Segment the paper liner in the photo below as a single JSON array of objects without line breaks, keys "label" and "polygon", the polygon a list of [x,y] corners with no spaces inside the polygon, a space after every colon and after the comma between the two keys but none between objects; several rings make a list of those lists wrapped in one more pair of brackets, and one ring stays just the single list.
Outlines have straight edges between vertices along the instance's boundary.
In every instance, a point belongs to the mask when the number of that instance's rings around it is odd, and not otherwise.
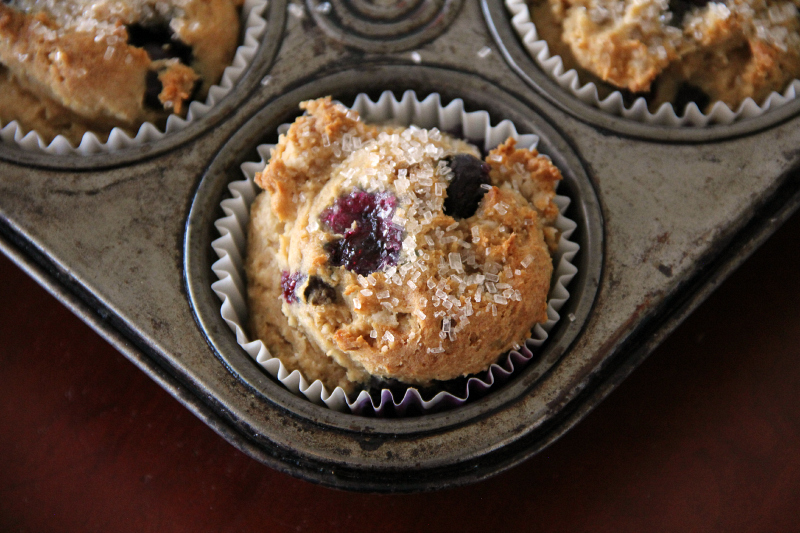
[{"label": "paper liner", "polygon": [[[535,325],[531,336],[519,350],[509,352],[487,370],[465,380],[462,394],[440,391],[427,401],[416,388],[408,387],[400,397],[388,389],[381,390],[377,402],[363,389],[352,401],[339,386],[332,393],[318,380],[310,383],[297,371],[289,372],[279,359],[272,357],[262,341],[248,339],[243,326],[247,321],[246,287],[244,273],[244,261],[250,206],[261,190],[254,182],[254,175],[265,168],[273,145],[262,145],[256,148],[261,158],[260,162],[248,162],[241,165],[245,179],[229,183],[231,197],[220,202],[226,216],[214,222],[221,236],[211,244],[220,259],[211,266],[218,279],[211,287],[222,301],[221,315],[235,334],[238,343],[257,362],[295,394],[302,395],[311,401],[338,411],[367,415],[406,415],[409,410],[427,413],[462,405],[471,397],[481,396],[494,386],[502,383],[531,360],[559,319],[558,312],[569,297],[566,287],[578,271],[571,262],[580,247],[569,239],[578,224],[560,214],[555,225],[561,232],[561,238],[553,260],[554,267],[553,282],[548,298],[548,322]],[[358,111],[364,121],[374,123],[389,122],[428,128],[436,127],[466,139],[482,140],[486,152],[513,136],[521,147],[536,148],[539,138],[534,134],[518,134],[514,125],[507,119],[492,127],[487,111],[465,112],[462,100],[457,99],[442,107],[439,94],[432,94],[420,102],[413,91],[406,91],[399,102],[390,91],[385,91],[375,103],[363,94],[358,95],[352,108]],[[571,199],[556,195],[555,202],[563,214],[568,207]],[[283,125],[278,131],[285,132],[289,125]]]},{"label": "paper liner", "polygon": [[761,105],[748,96],[735,111],[726,104],[719,101],[715,102],[707,114],[700,110],[694,102],[687,104],[683,116],[678,116],[671,103],[662,104],[654,113],[648,109],[646,101],[642,96],[638,98],[627,108],[620,91],[615,91],[601,100],[594,82],[582,83],[576,70],[572,69],[565,71],[562,58],[557,55],[550,55],[548,44],[545,40],[539,38],[535,25],[531,20],[529,9],[525,0],[505,0],[506,7],[512,16],[511,21],[513,27],[524,46],[540,67],[564,89],[583,102],[598,108],[610,114],[648,124],[675,127],[700,127],[712,124],[730,124],[738,120],[760,116],[769,110],[780,106],[795,99],[800,90],[800,80],[794,79],[782,93],[772,92]]},{"label": "paper liner", "polygon": [[151,122],[143,122],[134,138],[120,128],[112,128],[106,142],[102,142],[94,132],[86,132],[76,148],[63,135],[58,135],[48,145],[36,131],[32,130],[27,132],[15,121],[0,126],[0,138],[3,142],[14,143],[25,150],[40,151],[55,155],[85,155],[114,152],[159,140],[168,134],[182,130],[190,123],[203,117],[232,90],[254,57],[258,49],[260,40],[267,28],[265,16],[268,0],[245,0],[241,14],[241,21],[244,29],[242,42],[235,52],[232,64],[225,69],[219,82],[210,88],[205,102],[193,101],[189,104],[187,114],[185,118],[173,114],[168,117],[164,132]]}]

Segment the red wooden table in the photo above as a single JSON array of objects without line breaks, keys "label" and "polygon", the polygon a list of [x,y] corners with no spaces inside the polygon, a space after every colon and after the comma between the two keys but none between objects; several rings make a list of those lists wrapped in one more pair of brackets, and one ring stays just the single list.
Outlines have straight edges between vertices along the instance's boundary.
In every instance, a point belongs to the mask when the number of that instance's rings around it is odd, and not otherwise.
[{"label": "red wooden table", "polygon": [[800,216],[796,215],[650,356],[605,402],[558,442],[518,467],[476,485],[434,493],[396,496],[345,493],[297,480],[253,461],[225,442],[4,258],[0,256],[0,531],[62,532],[231,531],[382,531],[647,531],[658,530],[783,531],[800,529],[800,354]]}]

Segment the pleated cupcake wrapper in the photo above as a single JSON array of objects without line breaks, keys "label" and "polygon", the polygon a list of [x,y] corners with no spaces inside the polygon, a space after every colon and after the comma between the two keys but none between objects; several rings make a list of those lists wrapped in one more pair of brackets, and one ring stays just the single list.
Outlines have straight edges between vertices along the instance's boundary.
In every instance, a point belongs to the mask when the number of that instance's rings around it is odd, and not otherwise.
[{"label": "pleated cupcake wrapper", "polygon": [[[366,390],[361,391],[351,400],[341,387],[329,392],[319,380],[309,383],[299,371],[289,371],[278,358],[272,357],[262,341],[249,339],[244,331],[248,316],[244,262],[250,206],[261,190],[254,182],[254,175],[265,168],[274,145],[261,145],[257,149],[262,161],[245,163],[240,166],[246,179],[229,183],[231,197],[220,202],[226,216],[214,222],[221,236],[211,244],[220,259],[211,266],[219,280],[211,286],[221,300],[221,315],[236,336],[238,344],[261,366],[291,391],[313,402],[338,411],[381,416],[403,416],[409,411],[427,413],[460,406],[471,398],[480,397],[507,380],[533,359],[560,317],[558,312],[570,296],[566,287],[578,271],[571,262],[580,247],[569,239],[578,224],[561,214],[555,223],[562,236],[553,258],[554,269],[553,282],[548,298],[547,322],[535,325],[531,336],[521,348],[503,356],[487,370],[466,380],[462,393],[440,391],[426,401],[415,387],[410,387],[400,394],[386,389],[381,390],[375,402]],[[520,147],[536,148],[539,138],[531,134],[518,134],[514,125],[507,119],[492,127],[487,111],[465,112],[462,100],[458,99],[443,107],[439,94],[432,94],[420,102],[414,92],[407,90],[399,102],[390,91],[385,91],[375,103],[363,94],[358,95],[352,108],[357,111],[365,122],[413,125],[425,128],[437,128],[473,142],[480,141],[487,152],[511,137],[516,138]],[[555,202],[563,214],[567,209],[571,200],[564,196],[556,196]],[[283,125],[278,131],[285,132],[289,125]]]},{"label": "pleated cupcake wrapper", "polygon": [[663,104],[653,113],[648,109],[646,101],[643,97],[637,98],[628,108],[620,91],[615,91],[601,100],[597,88],[594,82],[582,83],[576,69],[565,70],[562,58],[557,55],[551,55],[546,41],[539,38],[535,25],[531,20],[530,11],[525,0],[505,0],[506,7],[512,16],[511,20],[512,26],[528,52],[540,67],[565,90],[583,102],[598,108],[610,114],[648,124],[673,127],[700,127],[712,124],[730,124],[736,121],[759,116],[772,109],[794,100],[800,92],[800,80],[794,79],[782,93],[772,92],[761,105],[750,98],[746,98],[735,111],[725,103],[718,101],[713,104],[708,113],[702,112],[694,102],[688,104],[682,116],[678,116],[673,106],[668,103]]},{"label": "pleated cupcake wrapper", "polygon": [[65,137],[58,135],[48,145],[37,132],[33,130],[27,132],[15,121],[0,126],[0,140],[9,143],[15,143],[23,149],[57,155],[87,155],[99,153],[109,153],[160,140],[166,135],[180,131],[193,121],[201,119],[220,101],[231,91],[257,53],[260,40],[267,28],[267,22],[265,18],[268,0],[245,0],[241,14],[241,19],[244,30],[242,44],[237,48],[231,65],[225,69],[219,82],[211,87],[205,102],[193,101],[189,104],[186,118],[174,114],[169,116],[163,131],[151,122],[143,123],[134,137],[119,128],[112,129],[106,142],[102,142],[95,133],[88,132],[83,136],[79,145],[75,148]]}]

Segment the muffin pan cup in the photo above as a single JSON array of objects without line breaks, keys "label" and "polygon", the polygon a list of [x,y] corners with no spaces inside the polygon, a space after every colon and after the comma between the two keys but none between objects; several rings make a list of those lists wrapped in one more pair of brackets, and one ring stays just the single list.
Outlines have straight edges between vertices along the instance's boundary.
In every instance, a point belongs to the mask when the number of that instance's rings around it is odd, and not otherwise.
[{"label": "muffin pan cup", "polygon": [[[316,25],[307,4],[270,0],[268,27],[257,55],[230,94],[205,117],[158,142],[116,152],[79,157],[32,153],[0,142],[0,248],[223,437],[254,458],[282,471],[329,486],[364,491],[416,491],[450,487],[480,480],[511,467],[553,442],[597,405],[644,357],[800,204],[800,111],[796,100],[753,119],[705,128],[676,129],[636,123],[612,116],[575,99],[536,67],[514,34],[505,7],[499,2],[463,1],[451,23],[412,50],[391,42],[381,51],[367,52],[347,46]],[[579,225],[571,238],[581,246],[574,259],[578,273],[569,286],[570,296],[560,313],[563,317],[543,347],[541,369],[536,362],[482,399],[448,411],[403,419],[379,419],[336,412],[293,395],[251,361],[219,314],[219,300],[212,290],[214,221],[224,216],[220,206],[230,182],[241,179],[240,164],[260,159],[256,147],[277,141],[276,128],[296,116],[298,102],[330,94],[349,106],[362,91],[375,100],[389,87],[398,99],[406,89],[422,95],[440,93],[443,103],[462,98],[467,111],[486,110],[494,121],[511,120],[521,133],[539,135],[541,151],[550,155],[565,175],[558,192],[573,199],[568,214]]]},{"label": "muffin pan cup", "polygon": [[[366,389],[349,396],[339,387],[329,391],[320,381],[308,382],[300,371],[290,372],[278,358],[272,356],[262,341],[248,337],[246,332],[248,311],[243,260],[246,252],[246,238],[250,207],[260,189],[254,182],[255,173],[264,170],[274,145],[262,145],[256,148],[262,159],[258,162],[245,162],[241,166],[244,179],[232,182],[228,187],[232,197],[222,201],[220,205],[226,216],[214,222],[221,235],[211,243],[220,259],[211,266],[219,280],[211,286],[222,302],[221,315],[234,333],[238,344],[262,367],[291,391],[315,403],[338,411],[377,416],[405,416],[408,412],[425,414],[458,407],[500,386],[539,356],[540,349],[560,319],[559,311],[569,297],[568,284],[578,271],[571,262],[580,247],[568,239],[578,225],[565,216],[570,200],[567,196],[556,196],[555,201],[561,212],[555,224],[562,236],[552,259],[554,270],[547,308],[548,320],[534,326],[523,346],[499,357],[487,370],[466,379],[459,387],[428,394],[427,400],[416,387],[409,386],[394,392],[387,387],[377,392],[374,399]],[[374,102],[363,94],[357,96],[352,107],[365,122],[397,124],[401,122],[454,132],[456,136],[469,135],[486,152],[513,136],[519,146],[534,149],[540,141],[536,135],[519,135],[514,125],[507,121],[492,125],[487,112],[466,113],[460,99],[443,105],[438,94],[431,94],[422,99],[412,91],[405,92],[399,100],[387,90]],[[281,125],[279,132],[285,132],[289,125]]]}]

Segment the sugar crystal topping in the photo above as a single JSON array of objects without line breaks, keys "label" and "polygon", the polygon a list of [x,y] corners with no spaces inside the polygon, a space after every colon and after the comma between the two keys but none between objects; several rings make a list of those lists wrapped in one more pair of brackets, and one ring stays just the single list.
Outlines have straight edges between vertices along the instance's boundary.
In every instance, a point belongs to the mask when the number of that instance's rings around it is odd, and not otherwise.
[{"label": "sugar crystal topping", "polygon": [[[444,212],[444,204],[455,177],[450,162],[455,155],[465,156],[464,150],[478,152],[466,144],[443,135],[435,128],[428,130],[412,126],[402,130],[385,129],[374,138],[360,138],[354,130],[342,134],[341,140],[323,139],[341,161],[333,170],[333,175],[343,178],[339,189],[346,192],[320,214],[320,224],[334,234],[325,246],[332,266],[343,266],[356,274],[360,289],[352,300],[354,309],[363,309],[367,300],[374,300],[379,307],[389,313],[408,312],[421,322],[439,323],[441,340],[453,342],[474,317],[483,313],[498,314],[498,307],[522,301],[521,282],[514,282],[533,261],[531,256],[515,268],[492,261],[483,251],[479,255],[473,248],[486,232],[497,231],[497,225],[474,218],[453,219]],[[412,290],[426,288],[431,291],[431,299],[419,298],[411,303],[390,295],[406,287]],[[396,337],[380,328],[369,337],[382,344],[391,344]],[[444,353],[441,342],[438,347],[427,347],[428,353]],[[501,201],[495,209],[506,213],[511,206]],[[482,183],[480,196],[493,188],[487,183]],[[370,289],[373,283],[380,283],[376,290]],[[504,169],[513,174],[521,169]],[[519,187],[504,183],[501,187]]]},{"label": "sugar crystal topping", "polygon": [[611,25],[628,27],[633,35],[647,45],[648,51],[663,60],[667,58],[669,48],[683,54],[688,53],[704,40],[705,29],[724,20],[738,28],[746,38],[759,40],[774,46],[783,51],[790,49],[800,49],[800,36],[797,23],[798,7],[797,2],[774,0],[726,0],[722,2],[706,2],[701,0],[592,0],[580,0],[571,4],[585,10],[588,17],[593,23],[603,27]]},{"label": "sugar crystal topping", "polygon": [[[33,21],[32,30],[41,35],[47,40],[54,40],[68,32],[85,32],[94,34],[96,42],[104,41],[110,46],[123,43],[125,25],[134,22],[144,23],[166,21],[183,16],[185,6],[192,0],[5,0],[4,3],[23,12],[30,13],[44,12],[51,17],[58,27],[53,29],[38,21]],[[181,24],[176,19],[171,24]]]}]

